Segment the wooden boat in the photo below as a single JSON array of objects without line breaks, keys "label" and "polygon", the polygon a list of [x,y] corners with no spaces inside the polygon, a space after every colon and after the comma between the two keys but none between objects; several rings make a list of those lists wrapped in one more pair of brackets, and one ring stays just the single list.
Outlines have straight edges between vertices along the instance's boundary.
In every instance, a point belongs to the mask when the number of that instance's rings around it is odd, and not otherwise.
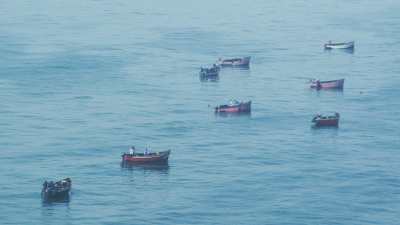
[{"label": "wooden boat", "polygon": [[209,68],[205,68],[201,67],[200,70],[200,80],[204,81],[207,80],[217,80],[219,75],[220,67],[214,64],[213,67]]},{"label": "wooden boat", "polygon": [[324,115],[318,114],[312,119],[313,127],[338,127],[339,124],[340,114],[336,112],[327,114]]},{"label": "wooden boat", "polygon": [[354,49],[354,41],[349,42],[337,43],[333,43],[330,41],[326,44],[324,44],[324,48],[327,49]]},{"label": "wooden boat", "polygon": [[215,107],[215,113],[250,113],[251,111],[251,101],[245,102],[239,102],[235,100],[231,100],[228,104],[222,105]]},{"label": "wooden boat", "polygon": [[56,182],[50,181],[51,182],[44,181],[43,186],[41,194],[43,201],[47,202],[56,201],[68,201],[69,199],[69,194],[71,189],[72,183],[70,178],[66,178],[64,179]]},{"label": "wooden boat", "polygon": [[168,160],[171,150],[167,150],[167,151],[156,152],[146,153],[125,153],[122,155],[122,159],[123,163],[140,164],[167,164]]},{"label": "wooden boat", "polygon": [[310,88],[314,88],[318,90],[323,89],[343,89],[344,83],[344,79],[334,80],[326,81],[322,81],[313,79],[310,83]]},{"label": "wooden boat", "polygon": [[223,59],[219,59],[216,64],[219,66],[224,67],[249,67],[249,65],[251,57],[244,57],[242,58]]}]

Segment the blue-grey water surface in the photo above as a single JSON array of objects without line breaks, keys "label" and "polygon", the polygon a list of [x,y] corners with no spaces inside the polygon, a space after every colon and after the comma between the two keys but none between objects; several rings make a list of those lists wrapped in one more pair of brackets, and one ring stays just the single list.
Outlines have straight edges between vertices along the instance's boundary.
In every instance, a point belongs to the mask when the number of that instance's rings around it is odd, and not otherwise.
[{"label": "blue-grey water surface", "polygon": [[[151,0],[147,1],[100,0],[39,1],[0,1],[0,224],[363,224],[400,224],[400,24],[400,1],[309,0],[255,1],[224,0],[218,1]],[[139,168],[126,169],[120,167],[120,154],[128,149],[129,145],[156,150],[172,149],[169,167],[165,169]],[[250,70],[223,69],[218,82],[199,82],[199,66],[211,65],[219,57],[252,56]],[[46,179],[58,179],[70,176],[74,184],[70,203],[42,204],[40,196],[41,184]],[[211,110],[213,106],[224,103],[231,98],[253,101],[252,116],[216,117]],[[337,111],[342,114],[339,129],[310,129],[310,121],[314,112]],[[344,91],[310,91],[305,81],[313,77],[323,79],[346,78]],[[322,45],[327,41],[356,41],[354,54],[342,51],[323,52]]]}]

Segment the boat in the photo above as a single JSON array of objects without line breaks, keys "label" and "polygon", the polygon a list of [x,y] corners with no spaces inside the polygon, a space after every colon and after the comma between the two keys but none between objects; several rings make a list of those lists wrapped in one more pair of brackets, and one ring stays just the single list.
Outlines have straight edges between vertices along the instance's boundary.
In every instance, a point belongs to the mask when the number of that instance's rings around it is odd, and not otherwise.
[{"label": "boat", "polygon": [[322,114],[318,114],[314,116],[311,122],[313,123],[313,127],[338,127],[339,124],[340,114],[336,112],[331,112],[333,113]]},{"label": "boat", "polygon": [[323,89],[343,89],[344,83],[344,79],[332,80],[326,81],[322,81],[314,79],[310,81],[310,88],[314,88],[318,90]]},{"label": "boat", "polygon": [[251,101],[245,102],[240,102],[236,100],[230,100],[230,101],[228,104],[222,105],[215,107],[215,113],[250,113],[251,111]]},{"label": "boat", "polygon": [[326,44],[324,44],[324,48],[327,49],[354,49],[354,41],[349,42],[337,43],[333,43],[330,41]]},{"label": "boat", "polygon": [[224,67],[249,67],[249,65],[251,57],[244,57],[242,58],[238,58],[224,59],[220,58],[217,62],[216,64],[219,66]]},{"label": "boat", "polygon": [[43,184],[41,195],[44,202],[61,201],[68,201],[72,183],[70,178],[66,178],[56,182],[50,181],[51,182],[45,181]]},{"label": "boat", "polygon": [[200,80],[204,81],[209,80],[218,80],[219,73],[220,69],[215,63],[212,68],[205,68],[201,67],[200,70]]},{"label": "boat", "polygon": [[124,153],[122,156],[122,161],[123,163],[136,164],[167,164],[168,160],[171,150],[166,150],[168,151],[153,152],[135,153],[136,152]]}]

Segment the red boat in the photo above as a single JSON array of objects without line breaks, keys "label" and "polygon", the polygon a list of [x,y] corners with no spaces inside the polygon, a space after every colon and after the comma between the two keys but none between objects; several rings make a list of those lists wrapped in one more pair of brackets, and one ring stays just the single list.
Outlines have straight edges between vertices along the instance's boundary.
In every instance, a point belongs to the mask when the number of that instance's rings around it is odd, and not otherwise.
[{"label": "red boat", "polygon": [[167,150],[167,151],[156,152],[148,153],[136,153],[132,152],[128,153],[123,153],[122,158],[123,163],[142,164],[167,164],[168,160],[171,150]]},{"label": "red boat", "polygon": [[215,113],[250,113],[251,111],[251,101],[245,102],[239,102],[235,100],[231,100],[229,104],[223,105],[217,106],[219,107],[215,107]]},{"label": "red boat", "polygon": [[313,126],[316,127],[330,127],[328,126],[338,127],[339,124],[340,114],[336,112],[326,115],[317,114],[312,120]]},{"label": "red boat", "polygon": [[310,88],[314,88],[318,90],[323,89],[343,89],[344,83],[344,79],[334,80],[326,81],[314,80],[316,79],[312,80],[311,81]]}]

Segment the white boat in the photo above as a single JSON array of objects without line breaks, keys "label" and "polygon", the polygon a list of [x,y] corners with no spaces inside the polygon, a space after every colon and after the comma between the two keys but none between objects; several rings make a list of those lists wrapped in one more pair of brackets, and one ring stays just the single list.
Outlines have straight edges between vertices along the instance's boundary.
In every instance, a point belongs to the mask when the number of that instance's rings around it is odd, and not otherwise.
[{"label": "white boat", "polygon": [[333,43],[330,41],[326,44],[324,44],[324,48],[327,49],[354,49],[354,41],[349,42],[337,43]]}]

